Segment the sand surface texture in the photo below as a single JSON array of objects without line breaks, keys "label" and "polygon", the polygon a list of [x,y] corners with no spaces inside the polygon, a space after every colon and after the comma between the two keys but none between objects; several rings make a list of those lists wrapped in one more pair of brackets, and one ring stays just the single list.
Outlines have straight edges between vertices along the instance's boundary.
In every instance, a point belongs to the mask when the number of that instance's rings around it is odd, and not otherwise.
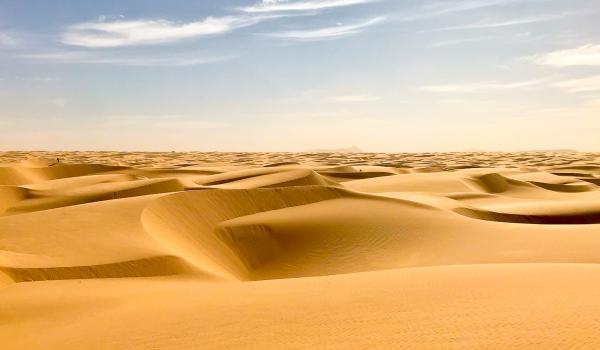
[{"label": "sand surface texture", "polygon": [[560,349],[600,349],[600,153],[558,152],[381,154],[279,153],[0,152],[0,344],[2,349]]}]

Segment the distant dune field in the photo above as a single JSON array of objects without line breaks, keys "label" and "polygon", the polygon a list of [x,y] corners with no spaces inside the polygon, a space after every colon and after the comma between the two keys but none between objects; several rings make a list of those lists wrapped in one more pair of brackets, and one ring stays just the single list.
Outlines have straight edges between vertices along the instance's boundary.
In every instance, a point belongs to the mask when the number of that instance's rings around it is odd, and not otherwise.
[{"label": "distant dune field", "polygon": [[0,152],[0,343],[3,349],[531,349],[600,349],[600,153],[553,151],[509,153],[288,153]]}]

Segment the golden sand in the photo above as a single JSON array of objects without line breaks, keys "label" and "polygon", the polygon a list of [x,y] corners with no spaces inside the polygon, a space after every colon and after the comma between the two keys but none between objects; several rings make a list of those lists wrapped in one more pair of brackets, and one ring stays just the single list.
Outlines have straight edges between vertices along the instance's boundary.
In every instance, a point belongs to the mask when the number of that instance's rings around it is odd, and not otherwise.
[{"label": "golden sand", "polygon": [[384,349],[598,349],[600,343],[600,153],[562,152],[389,154],[272,153],[0,152],[0,345],[4,349]]}]

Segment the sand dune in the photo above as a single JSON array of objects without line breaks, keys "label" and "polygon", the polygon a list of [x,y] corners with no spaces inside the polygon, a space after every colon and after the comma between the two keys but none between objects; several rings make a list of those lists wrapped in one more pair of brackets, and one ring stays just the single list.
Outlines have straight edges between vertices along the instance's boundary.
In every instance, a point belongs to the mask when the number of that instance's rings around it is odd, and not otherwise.
[{"label": "sand dune", "polygon": [[385,154],[297,153],[241,153],[0,152],[0,341],[7,349],[55,349],[240,348],[399,348],[413,349],[600,348],[598,332],[600,256],[600,154],[571,152]]}]

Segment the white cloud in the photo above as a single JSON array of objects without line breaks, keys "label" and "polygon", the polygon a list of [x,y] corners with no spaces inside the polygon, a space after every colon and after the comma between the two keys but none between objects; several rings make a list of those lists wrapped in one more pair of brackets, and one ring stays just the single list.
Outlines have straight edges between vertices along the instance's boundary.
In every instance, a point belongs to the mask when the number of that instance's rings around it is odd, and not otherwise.
[{"label": "white cloud", "polygon": [[200,21],[180,24],[165,20],[156,20],[110,21],[86,22],[70,26],[61,36],[61,42],[70,45],[92,48],[100,48],[167,43],[180,40],[224,33],[239,28],[255,24],[263,18],[257,17],[248,17],[229,16],[225,17],[208,17]]},{"label": "white cloud", "polygon": [[15,36],[11,34],[5,33],[0,33],[0,46],[13,46],[18,45],[21,41],[20,39]]},{"label": "white cloud", "polygon": [[571,14],[569,13],[561,13],[563,14],[541,15],[543,16],[525,17],[502,21],[491,21],[487,20],[468,24],[438,28],[421,31],[421,33],[437,32],[442,31],[462,30],[477,29],[484,29],[499,28],[520,25],[551,21],[565,17]]},{"label": "white cloud", "polygon": [[307,11],[349,6],[369,3],[381,0],[311,0],[299,1],[277,0],[262,0],[262,1],[251,6],[241,8],[242,11],[250,13],[278,12],[283,11]]},{"label": "white cloud", "polygon": [[419,87],[421,90],[430,92],[443,93],[472,93],[494,91],[506,91],[536,87],[541,88],[557,88],[565,91],[569,93],[600,91],[600,75],[591,76],[591,77],[567,80],[561,80],[557,81],[557,77],[552,77],[545,79],[511,82],[503,82],[493,81],[459,84],[433,85]]},{"label": "white cloud", "polygon": [[79,51],[64,51],[60,52],[56,52],[32,54],[18,56],[23,58],[41,60],[62,63],[87,64],[98,64],[128,66],[153,67],[170,67],[191,66],[211,63],[229,60],[238,57],[234,55],[216,56],[206,56],[201,53],[188,53],[184,55],[178,54],[151,56],[141,54],[133,55],[126,55],[118,53],[94,53]]},{"label": "white cloud", "polygon": [[341,25],[316,29],[288,31],[265,34],[266,36],[289,39],[300,40],[321,40],[338,38],[356,34],[363,32],[368,27],[372,26],[385,20],[385,17],[376,17],[364,22],[352,25]]},{"label": "white cloud", "polygon": [[600,66],[600,45],[587,44],[576,48],[556,51],[545,54],[527,58],[539,64],[561,67],[578,66]]},{"label": "white cloud", "polygon": [[525,81],[506,83],[494,81],[460,84],[434,85],[420,87],[420,89],[425,91],[443,93],[472,93],[490,91],[495,91],[512,90],[532,87],[542,85],[547,80],[528,80],[530,81]]},{"label": "white cloud", "polygon": [[600,91],[600,75],[585,78],[568,80],[555,83],[553,86],[557,87],[566,91],[570,93],[584,92],[595,91]]},{"label": "white cloud", "polygon": [[331,99],[336,102],[346,103],[363,102],[370,102],[380,100],[383,98],[380,96],[376,96],[368,94],[357,94],[355,95],[348,95],[336,96],[332,98]]}]

